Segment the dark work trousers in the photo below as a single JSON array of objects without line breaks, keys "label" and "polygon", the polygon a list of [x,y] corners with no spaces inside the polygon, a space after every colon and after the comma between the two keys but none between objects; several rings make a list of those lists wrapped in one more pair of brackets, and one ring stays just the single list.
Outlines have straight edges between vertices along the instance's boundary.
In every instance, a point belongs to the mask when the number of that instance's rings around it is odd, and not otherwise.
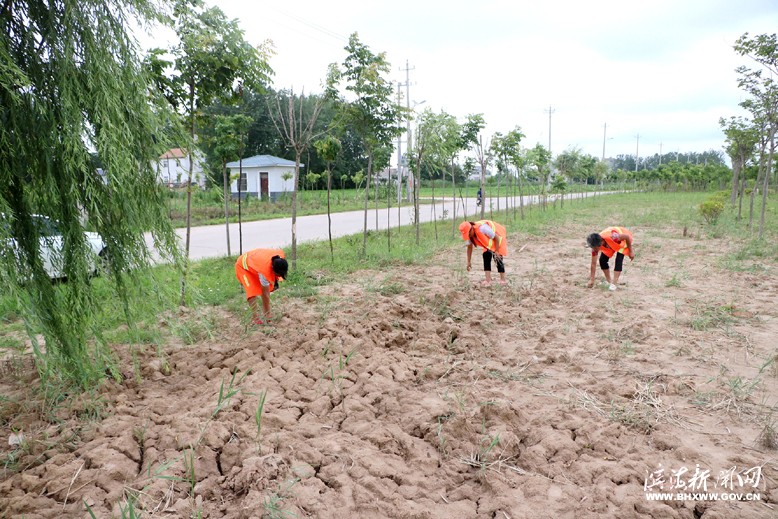
[{"label": "dark work trousers", "polygon": [[[491,251],[487,250],[483,255],[484,271],[491,271],[491,267],[493,254]],[[505,269],[504,264],[502,260],[495,260],[497,267],[498,273],[504,273]]]},{"label": "dark work trousers", "polygon": [[[609,258],[605,254],[601,253],[599,259],[599,263],[602,270],[609,270]],[[615,264],[614,271],[621,272],[624,258],[624,255],[621,253],[616,253],[616,259]]]}]

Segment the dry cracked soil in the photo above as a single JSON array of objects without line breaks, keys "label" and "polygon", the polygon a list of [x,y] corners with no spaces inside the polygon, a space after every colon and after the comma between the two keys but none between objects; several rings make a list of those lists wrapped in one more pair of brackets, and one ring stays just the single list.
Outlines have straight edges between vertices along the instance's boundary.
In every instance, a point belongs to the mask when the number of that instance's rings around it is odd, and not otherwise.
[{"label": "dry cracked soil", "polygon": [[[273,327],[237,326],[246,318],[215,307],[160,317],[157,327],[167,327],[171,318],[220,322],[212,336],[195,343],[167,342],[161,354],[155,346],[114,345],[124,367],[123,381],[106,381],[95,393],[68,403],[55,420],[28,399],[38,375],[25,363],[2,373],[2,456],[6,462],[0,483],[0,516],[30,518],[89,517],[129,517],[130,509],[144,517],[489,518],[778,518],[778,468],[774,408],[778,394],[778,278],[773,270],[743,261],[739,270],[723,268],[736,245],[684,235],[684,231],[661,223],[636,230],[637,258],[627,263],[617,292],[601,284],[586,289],[590,256],[582,241],[589,228],[571,223],[547,236],[510,235],[507,286],[479,287],[483,272],[465,272],[464,250],[458,247],[431,258],[428,265],[361,272],[343,281],[320,286],[315,294],[273,302],[281,317]],[[708,491],[719,499],[673,495]],[[673,492],[659,501],[647,498],[654,491]],[[13,446],[4,441],[21,432],[24,440]]]}]

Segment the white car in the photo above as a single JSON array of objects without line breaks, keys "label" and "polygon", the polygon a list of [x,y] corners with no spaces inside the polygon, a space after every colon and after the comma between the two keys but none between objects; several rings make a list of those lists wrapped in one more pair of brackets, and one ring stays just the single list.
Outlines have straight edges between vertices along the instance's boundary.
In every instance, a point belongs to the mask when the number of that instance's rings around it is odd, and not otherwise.
[{"label": "white car", "polygon": [[[40,237],[40,251],[44,269],[51,279],[61,279],[65,277],[63,263],[64,259],[62,255],[63,238],[57,221],[41,215],[32,215]],[[100,259],[105,257],[107,253],[106,245],[98,233],[90,232],[84,232],[86,239],[93,254],[89,260],[89,272],[98,275]],[[15,240],[12,240],[12,247],[16,247]]]}]

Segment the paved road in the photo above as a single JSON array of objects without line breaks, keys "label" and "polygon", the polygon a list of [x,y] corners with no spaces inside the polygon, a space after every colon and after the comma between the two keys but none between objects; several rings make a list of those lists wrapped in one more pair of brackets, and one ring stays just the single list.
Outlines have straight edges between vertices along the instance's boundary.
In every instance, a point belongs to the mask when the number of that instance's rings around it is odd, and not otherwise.
[{"label": "paved road", "polygon": [[[255,248],[278,248],[290,246],[292,241],[291,217],[242,223],[242,247],[243,251]],[[192,260],[227,256],[226,230],[224,225],[195,226],[191,230],[190,257]],[[411,224],[413,208],[409,206],[400,208],[393,207],[388,216],[386,207],[378,209],[377,214],[374,206],[368,210],[367,226],[369,230],[385,230],[387,226],[387,215],[392,228]],[[297,217],[297,243],[319,240],[327,240],[328,230],[327,214]],[[364,223],[364,211],[351,211],[332,214],[332,234],[334,238],[363,232]],[[445,213],[449,226],[454,206],[450,197],[434,204],[423,204],[420,209],[420,221],[427,222],[441,218]],[[471,216],[477,211],[476,198],[456,200],[457,220],[464,219],[463,213]],[[232,256],[237,256],[239,248],[239,231],[237,223],[229,225],[231,250]],[[524,205],[537,203],[537,197],[524,196]],[[183,247],[186,229],[176,229]],[[492,207],[497,210],[497,199],[491,199]],[[500,208],[505,209],[505,198],[500,199]],[[486,199],[486,210],[488,215],[490,199]],[[145,239],[151,245],[150,236]],[[593,196],[590,192],[584,196]],[[518,196],[515,203],[518,207]],[[580,192],[576,197],[581,198]]]}]

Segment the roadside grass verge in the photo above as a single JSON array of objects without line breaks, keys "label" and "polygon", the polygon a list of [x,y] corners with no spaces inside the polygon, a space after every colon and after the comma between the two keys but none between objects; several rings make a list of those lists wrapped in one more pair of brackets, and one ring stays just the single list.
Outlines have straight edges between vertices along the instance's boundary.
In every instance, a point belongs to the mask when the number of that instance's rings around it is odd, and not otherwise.
[{"label": "roadside grass verge", "polygon": [[[256,198],[245,198],[241,200],[240,208],[237,200],[229,200],[228,205],[231,225],[237,223],[239,209],[244,222],[291,217],[292,192],[283,193],[275,202],[263,201]],[[197,190],[193,193],[191,211],[191,226],[224,224],[224,200],[221,188],[217,186],[206,190]],[[331,213],[362,210],[364,206],[364,189],[339,189],[333,186],[330,198]],[[302,216],[327,213],[327,190],[299,190],[297,215]],[[186,189],[174,189],[167,192],[167,197],[165,202],[168,214],[174,227],[186,227]],[[452,196],[451,185],[445,182],[438,181],[434,190],[427,181],[419,191],[420,204],[430,203],[433,195],[438,199]],[[612,184],[601,186],[576,184],[569,186],[569,192],[584,192],[621,189],[618,185]],[[486,185],[487,204],[491,198],[496,208],[498,197],[503,199],[506,193],[506,187],[503,183],[498,190],[496,183]],[[475,198],[478,190],[478,183],[470,181],[466,186],[456,186],[456,198]],[[381,186],[378,191],[378,207],[386,210],[387,194],[391,197],[391,205],[396,208],[397,204],[396,191],[387,192],[385,187]],[[538,195],[541,189],[538,185],[528,184],[523,187],[525,196]],[[375,200],[374,192],[371,188],[369,207],[374,208]],[[406,201],[403,195],[402,207],[412,207],[412,203]],[[513,193],[513,186],[507,186],[507,192]]]}]

